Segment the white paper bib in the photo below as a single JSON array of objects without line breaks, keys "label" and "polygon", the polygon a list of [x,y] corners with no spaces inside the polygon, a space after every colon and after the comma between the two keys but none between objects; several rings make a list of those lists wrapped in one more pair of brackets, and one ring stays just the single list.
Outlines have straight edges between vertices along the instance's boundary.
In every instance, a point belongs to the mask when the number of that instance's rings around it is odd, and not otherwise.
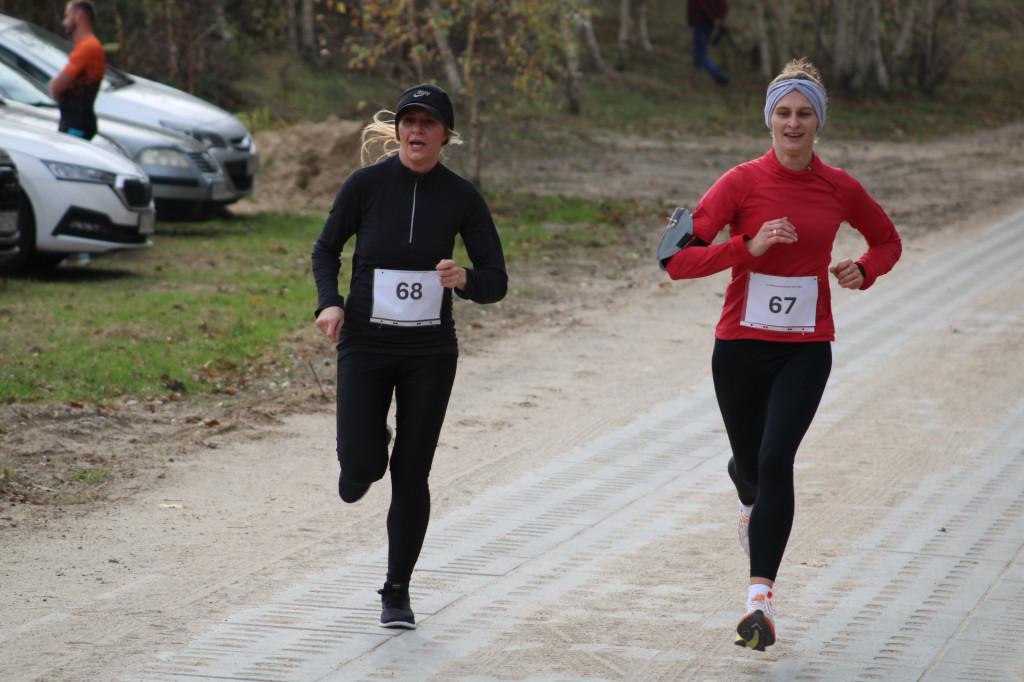
[{"label": "white paper bib", "polygon": [[750,272],[748,282],[744,313],[740,324],[747,327],[787,332],[811,332],[815,331],[818,293],[818,280],[817,276],[791,277],[780,277]]},{"label": "white paper bib", "polygon": [[436,271],[410,271],[381,269],[374,269],[373,302],[370,321],[373,323],[396,326],[424,326],[440,324],[440,318],[443,290]]}]

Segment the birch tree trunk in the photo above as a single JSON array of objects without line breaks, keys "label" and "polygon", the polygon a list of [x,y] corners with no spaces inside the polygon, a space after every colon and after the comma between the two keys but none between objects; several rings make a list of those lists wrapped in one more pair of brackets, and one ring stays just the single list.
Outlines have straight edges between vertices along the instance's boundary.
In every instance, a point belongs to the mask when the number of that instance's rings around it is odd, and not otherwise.
[{"label": "birch tree trunk", "polygon": [[834,47],[832,57],[832,65],[835,72],[837,83],[837,89],[847,92],[851,90],[855,68],[855,58],[854,51],[859,48],[855,44],[853,27],[855,10],[854,2],[850,0],[834,0]]},{"label": "birch tree trunk", "polygon": [[302,0],[301,7],[301,42],[303,51],[308,55],[313,55],[316,51],[316,45],[314,21],[314,0]]},{"label": "birch tree trunk", "polygon": [[870,2],[862,2],[852,3],[852,44],[857,47],[852,49],[850,80],[850,90],[856,94],[866,90],[874,55],[871,44],[873,39],[877,40],[877,28],[872,21]]},{"label": "birch tree trunk", "polygon": [[627,61],[628,47],[631,29],[631,0],[620,0],[620,14],[618,38],[617,55],[615,66],[617,70],[622,71],[627,68]]},{"label": "birch tree trunk", "polygon": [[122,70],[129,73],[132,71],[131,54],[126,41],[126,36],[122,17],[120,13],[117,0],[112,0],[111,4],[117,32],[118,40],[120,47],[119,52],[121,60],[121,66]]},{"label": "birch tree trunk", "polygon": [[214,17],[214,22],[210,29],[212,33],[219,33],[219,37],[222,42],[230,43],[233,38],[226,16],[224,5],[224,0],[212,0],[212,9]]},{"label": "birch tree trunk", "polygon": [[[926,93],[931,94],[936,86],[947,79],[953,64],[963,48],[967,17],[967,0],[957,0],[955,4],[951,1],[939,7],[936,0],[926,0],[924,18],[921,24],[923,33],[922,44],[921,67],[918,80],[919,87]],[[950,6],[954,7],[953,12],[952,25],[947,36],[939,36],[942,10],[947,10]]]},{"label": "birch tree trunk", "polygon": [[288,49],[292,54],[296,54],[300,53],[299,46],[297,14],[295,0],[280,0],[281,4],[281,14],[285,17],[286,25],[286,41]]},{"label": "birch tree trunk", "polygon": [[793,57],[793,50],[790,40],[790,4],[789,0],[781,0],[781,7],[777,14],[778,34],[777,49],[779,57],[780,67]]},{"label": "birch tree trunk", "polygon": [[194,80],[196,68],[195,57],[197,49],[190,13],[190,6],[186,3],[182,3],[181,10],[182,38],[185,48],[185,69],[186,91],[193,94],[195,90],[195,85]]},{"label": "birch tree trunk", "polygon": [[903,14],[898,35],[888,59],[888,73],[895,75],[901,73],[911,50],[917,7],[917,0],[908,0]]},{"label": "birch tree trunk", "polygon": [[567,11],[564,7],[560,19],[560,31],[566,58],[567,111],[575,116],[581,112],[581,89],[579,76],[580,64],[578,53],[572,31],[570,30],[571,18],[567,15]]},{"label": "birch tree trunk", "polygon": [[765,18],[765,4],[770,0],[761,0],[755,4],[755,21],[758,38],[761,74],[766,83],[772,79],[773,75],[769,42]]},{"label": "birch tree trunk", "polygon": [[167,59],[169,75],[172,82],[177,82],[179,74],[178,54],[178,50],[174,32],[173,0],[165,0],[164,6],[165,20],[165,31],[167,47]]},{"label": "birch tree trunk", "polygon": [[649,38],[648,23],[648,4],[649,0],[639,0],[639,18],[638,25],[641,44],[645,51],[649,53],[653,52],[653,47]]},{"label": "birch tree trunk", "polygon": [[479,5],[475,5],[470,18],[467,45],[463,58],[463,69],[465,76],[465,93],[469,109],[470,179],[478,188],[482,188],[482,118],[479,99],[477,95],[474,68],[474,64],[477,32],[480,19],[479,14]]},{"label": "birch tree trunk", "polygon": [[[459,73],[458,63],[450,45],[447,30],[439,21],[435,21],[435,43],[442,59],[452,96],[457,97],[461,96],[464,86]],[[441,10],[439,0],[430,0],[430,9],[435,18],[440,16]],[[474,10],[474,21],[476,21],[476,11]],[[476,27],[471,27],[472,31]]]},{"label": "birch tree trunk", "polygon": [[582,0],[580,20],[583,35],[590,57],[595,69],[602,74],[606,74],[606,67],[602,57],[593,27],[591,4],[591,0]]},{"label": "birch tree trunk", "polygon": [[885,93],[889,93],[891,85],[889,75],[881,49],[880,28],[882,22],[880,0],[871,0],[871,21],[872,25],[871,36],[871,59],[874,65],[877,84],[880,90]]},{"label": "birch tree trunk", "polygon": [[409,46],[408,55],[413,67],[413,80],[418,83],[424,82],[424,66],[420,54],[414,41],[416,41],[418,36],[416,10],[415,2],[408,2],[405,7],[406,31],[407,38],[405,43]]}]

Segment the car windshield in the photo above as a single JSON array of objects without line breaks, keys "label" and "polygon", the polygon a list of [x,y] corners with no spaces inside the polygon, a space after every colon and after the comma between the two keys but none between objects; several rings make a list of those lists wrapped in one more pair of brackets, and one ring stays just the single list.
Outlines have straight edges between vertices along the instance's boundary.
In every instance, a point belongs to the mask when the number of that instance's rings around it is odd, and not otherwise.
[{"label": "car windshield", "polygon": [[[47,78],[39,79],[47,81],[63,69],[73,48],[72,43],[46,30],[27,23],[22,23],[0,33],[0,42],[5,43],[9,46],[3,53],[8,56],[13,56],[12,51],[19,57],[18,64],[27,61],[23,55],[30,54],[35,59],[45,64],[49,73]],[[122,87],[132,82],[128,76],[108,66],[104,80],[104,89],[110,89]],[[34,72],[32,77],[38,77]]]},{"label": "car windshield", "polygon": [[32,80],[18,68],[1,59],[0,60],[0,90],[7,99],[33,106],[57,106],[51,98],[36,82]]}]

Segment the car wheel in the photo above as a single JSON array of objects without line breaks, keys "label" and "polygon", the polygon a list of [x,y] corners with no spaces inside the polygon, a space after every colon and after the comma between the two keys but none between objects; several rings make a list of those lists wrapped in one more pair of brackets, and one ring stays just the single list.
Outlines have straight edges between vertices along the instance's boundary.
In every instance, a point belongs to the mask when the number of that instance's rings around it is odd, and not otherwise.
[{"label": "car wheel", "polygon": [[10,265],[10,271],[26,274],[56,267],[68,255],[61,253],[39,253],[36,248],[36,224],[32,204],[26,194],[22,192],[18,219],[19,231],[19,254]]}]

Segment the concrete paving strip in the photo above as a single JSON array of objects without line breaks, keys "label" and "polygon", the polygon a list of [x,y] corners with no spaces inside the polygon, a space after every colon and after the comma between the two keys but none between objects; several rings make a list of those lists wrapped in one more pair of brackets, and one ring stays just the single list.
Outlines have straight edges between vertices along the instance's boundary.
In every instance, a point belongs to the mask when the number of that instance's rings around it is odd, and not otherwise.
[{"label": "concrete paving strip", "polygon": [[[337,569],[313,576],[261,607],[241,612],[179,652],[154,663],[139,679],[147,682],[198,679],[292,681],[374,679],[500,679],[454,672],[479,652],[534,619],[539,604],[570,603],[583,612],[607,595],[629,588],[629,576],[611,577],[598,566],[609,556],[626,556],[661,538],[683,536],[721,525],[699,496],[732,488],[723,472],[729,455],[711,385],[706,383],[615,432],[555,459],[540,469],[432,523],[411,590],[420,628],[399,633],[377,627],[378,595],[387,549],[367,553]],[[1009,409],[999,427],[979,436],[967,461],[958,468],[922,477],[921,486],[870,532],[850,540],[859,550],[838,557],[803,589],[818,600],[818,616],[789,625],[786,657],[766,658],[757,678],[772,680],[1015,680],[1024,679],[1024,568],[1020,561],[1024,545],[1024,399]],[[825,424],[844,419],[843,393],[863,373],[920,336],[941,327],[973,299],[1021,277],[1019,263],[1024,263],[1024,213],[1000,222],[970,242],[931,257],[899,282],[842,306],[836,365],[817,420]],[[658,670],[693,659],[692,651],[623,645],[616,654],[641,669]],[[679,609],[665,616],[671,622],[701,622],[728,631],[738,614]],[[578,677],[539,672],[529,680],[635,679],[621,669],[604,674],[581,671]],[[1005,314],[1018,322],[1024,311],[1013,305]],[[723,679],[712,666],[699,679]],[[907,300],[914,301],[914,315],[906,315]]]}]

